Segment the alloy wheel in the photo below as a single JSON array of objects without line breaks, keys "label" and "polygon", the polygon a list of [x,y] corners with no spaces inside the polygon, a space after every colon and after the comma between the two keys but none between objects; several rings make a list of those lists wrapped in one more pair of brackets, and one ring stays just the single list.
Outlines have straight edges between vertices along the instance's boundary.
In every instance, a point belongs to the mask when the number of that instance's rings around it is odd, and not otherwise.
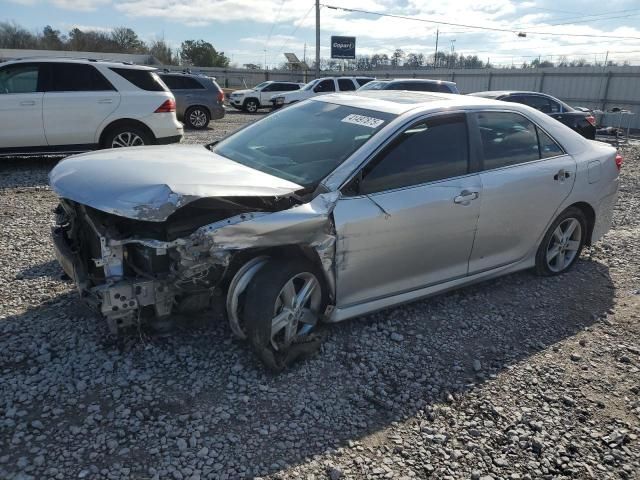
[{"label": "alloy wheel", "polygon": [[140,136],[133,132],[122,132],[115,136],[112,141],[111,147],[114,148],[130,147],[135,146],[145,146],[144,140]]},{"label": "alloy wheel", "polygon": [[582,238],[582,227],[579,221],[575,218],[567,218],[559,224],[553,232],[548,244],[546,254],[547,265],[550,270],[555,273],[561,272],[570,266],[575,259],[577,254],[580,249]]},{"label": "alloy wheel", "polygon": [[322,298],[322,290],[319,280],[312,274],[305,271],[294,276],[285,283],[276,299],[274,307],[274,315],[271,322],[271,345],[276,350],[286,348],[298,338],[305,335],[311,331],[317,322]]},{"label": "alloy wheel", "polygon": [[197,128],[201,128],[205,126],[207,122],[207,117],[206,113],[199,109],[195,109],[190,113],[189,117],[189,121],[192,126]]}]

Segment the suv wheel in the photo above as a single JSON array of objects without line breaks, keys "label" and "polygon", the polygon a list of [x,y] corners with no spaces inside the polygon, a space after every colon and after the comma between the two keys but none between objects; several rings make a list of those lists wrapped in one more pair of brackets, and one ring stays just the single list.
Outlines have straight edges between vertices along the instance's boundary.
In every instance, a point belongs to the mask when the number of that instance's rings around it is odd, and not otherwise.
[{"label": "suv wheel", "polygon": [[199,106],[189,107],[185,113],[184,120],[185,124],[190,128],[198,130],[207,128],[210,120],[210,116],[207,110]]},{"label": "suv wheel", "polygon": [[150,145],[153,141],[149,134],[138,127],[132,126],[122,126],[120,127],[116,127],[107,134],[104,141],[104,148],[117,148]]},{"label": "suv wheel", "polygon": [[249,113],[255,113],[258,111],[259,105],[258,101],[254,99],[249,99],[245,101],[244,106],[244,110]]}]

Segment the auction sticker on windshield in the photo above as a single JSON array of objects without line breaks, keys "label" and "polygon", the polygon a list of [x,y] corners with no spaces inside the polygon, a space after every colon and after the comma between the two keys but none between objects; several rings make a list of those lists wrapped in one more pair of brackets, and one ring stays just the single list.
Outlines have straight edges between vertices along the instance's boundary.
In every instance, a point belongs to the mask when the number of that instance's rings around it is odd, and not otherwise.
[{"label": "auction sticker on windshield", "polygon": [[376,128],[385,122],[383,120],[376,118],[363,115],[354,114],[350,114],[341,120],[342,122],[354,124],[364,126],[371,128]]}]

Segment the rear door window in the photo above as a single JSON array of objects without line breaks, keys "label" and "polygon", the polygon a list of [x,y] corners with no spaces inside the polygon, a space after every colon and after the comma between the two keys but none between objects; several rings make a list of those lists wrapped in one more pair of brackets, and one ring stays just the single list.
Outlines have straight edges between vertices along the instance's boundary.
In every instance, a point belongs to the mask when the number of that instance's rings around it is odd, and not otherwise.
[{"label": "rear door window", "polygon": [[190,77],[183,77],[183,88],[186,89],[192,90],[205,89],[205,88],[199,81],[194,78]]},{"label": "rear door window", "polygon": [[480,132],[484,162],[484,170],[488,170],[510,166],[559,155],[564,153],[558,144],[529,120],[520,114],[508,112],[482,112],[477,114],[478,124]]},{"label": "rear door window", "polygon": [[112,68],[110,69],[140,89],[148,91],[165,91],[165,87],[156,73],[150,70],[146,70],[127,68]]},{"label": "rear door window", "polygon": [[50,73],[50,86],[47,91],[58,92],[91,91],[112,91],[116,89],[113,86],[96,68],[91,65],[70,63],[52,63],[49,65]]},{"label": "rear door window", "polygon": [[341,78],[338,79],[338,84],[340,91],[352,91],[356,90],[356,87],[354,83],[351,79]]},{"label": "rear door window", "polygon": [[161,78],[164,83],[172,90],[176,90],[183,89],[183,83],[181,77],[180,77],[173,75],[160,75]]},{"label": "rear door window", "polygon": [[420,121],[402,132],[381,154],[365,167],[360,191],[367,194],[416,185],[460,176],[469,173],[469,153],[466,117],[462,114],[453,114]]}]

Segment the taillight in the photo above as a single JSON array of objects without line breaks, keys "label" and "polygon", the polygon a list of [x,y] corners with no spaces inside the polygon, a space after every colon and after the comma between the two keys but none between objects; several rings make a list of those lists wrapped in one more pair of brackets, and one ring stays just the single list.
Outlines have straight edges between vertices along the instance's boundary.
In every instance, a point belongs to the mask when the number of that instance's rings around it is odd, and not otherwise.
[{"label": "taillight", "polygon": [[615,157],[615,163],[618,170],[620,170],[624,161],[624,160],[621,154],[617,153]]},{"label": "taillight", "polygon": [[586,115],[586,120],[593,126],[595,127],[596,125],[596,120],[594,116],[592,115],[588,115],[587,117]]},{"label": "taillight", "polygon": [[161,105],[155,110],[155,113],[166,113],[175,112],[176,110],[176,105],[175,100],[171,99],[168,99]]},{"label": "taillight", "polygon": [[223,103],[225,98],[224,93],[223,91],[219,91],[217,95],[217,98],[218,102]]}]

